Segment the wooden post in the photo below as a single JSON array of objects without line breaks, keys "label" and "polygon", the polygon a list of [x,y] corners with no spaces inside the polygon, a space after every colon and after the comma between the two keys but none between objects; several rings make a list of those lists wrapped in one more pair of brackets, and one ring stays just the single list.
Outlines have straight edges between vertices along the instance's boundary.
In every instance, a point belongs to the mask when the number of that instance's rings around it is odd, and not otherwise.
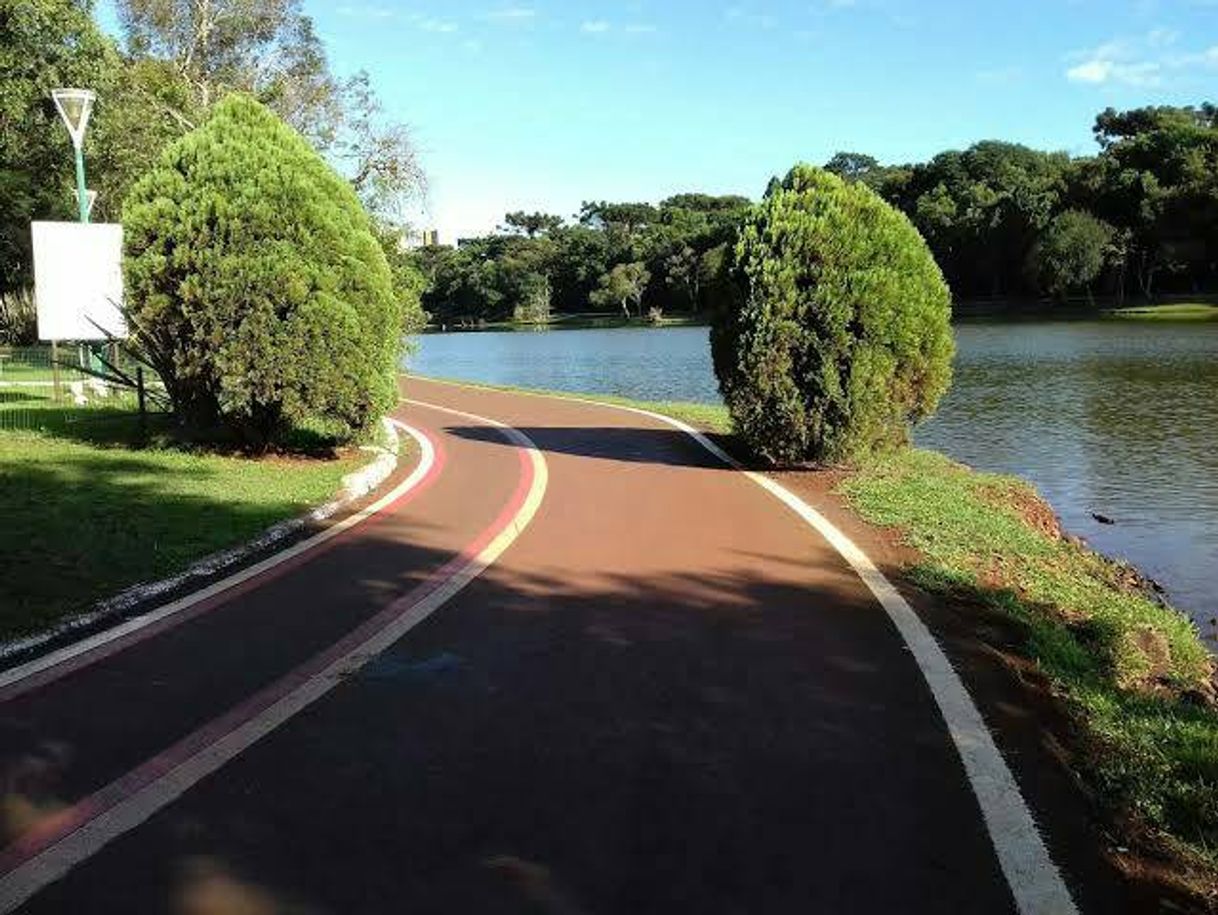
[{"label": "wooden post", "polygon": [[137,365],[136,375],[139,418],[139,433],[141,440],[145,439],[147,435],[147,426],[146,403],[145,387],[143,367]]},{"label": "wooden post", "polygon": [[53,379],[53,398],[57,403],[61,398],[60,371],[58,353],[58,345],[57,341],[52,341],[51,348],[51,356]]}]

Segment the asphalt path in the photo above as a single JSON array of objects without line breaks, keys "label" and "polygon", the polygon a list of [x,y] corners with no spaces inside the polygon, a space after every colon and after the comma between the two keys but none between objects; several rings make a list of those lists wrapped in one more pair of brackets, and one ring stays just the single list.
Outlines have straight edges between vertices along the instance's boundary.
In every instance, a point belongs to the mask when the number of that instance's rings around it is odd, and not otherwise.
[{"label": "asphalt path", "polygon": [[414,464],[393,481],[399,490],[335,536],[182,610],[0,686],[0,913],[423,913],[1063,912],[1073,905],[1043,849],[1005,837],[1001,808],[1023,816],[1017,789],[982,784],[968,741],[919,653],[842,552],[795,512],[689,435],[655,418],[583,403],[471,389],[412,379],[398,417],[418,436]]}]

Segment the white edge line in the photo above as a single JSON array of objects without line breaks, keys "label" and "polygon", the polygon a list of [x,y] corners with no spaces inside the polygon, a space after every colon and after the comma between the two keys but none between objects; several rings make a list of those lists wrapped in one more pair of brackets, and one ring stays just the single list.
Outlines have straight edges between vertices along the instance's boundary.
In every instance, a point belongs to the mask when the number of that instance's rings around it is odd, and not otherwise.
[{"label": "white edge line", "polygon": [[751,471],[699,431],[672,417],[639,408],[576,397],[521,391],[511,391],[415,376],[424,381],[493,393],[517,394],[592,405],[648,417],[684,432],[724,464],[740,472],[784,504],[830,543],[864,582],[897,629],[929,687],[964,766],[1002,870],[1021,915],[1075,915],[1078,911],[1071,895],[1049,853],[1015,779],[969,693],[937,641],[906,600],[861,548],[827,519],[799,497],[768,476]]},{"label": "white edge line", "polygon": [[[411,400],[412,404],[481,422],[502,430],[506,437],[529,453],[533,471],[533,483],[518,512],[480,553],[420,601],[405,609],[394,621],[254,717],[67,836],[0,879],[0,913],[11,912],[42,889],[66,875],[73,867],[97,853],[108,843],[136,827],[304,709],[321,698],[445,604],[498,559],[526,529],[542,503],[548,484],[548,467],[539,449],[524,433],[489,418]],[[399,423],[412,437],[417,431]]]},{"label": "white edge line", "polygon": [[421,432],[396,420],[390,420],[409,435],[420,448],[420,460],[408,477],[377,501],[319,533],[211,585],[160,607],[135,616],[116,626],[0,673],[0,690],[4,689],[162,620],[182,612],[208,599],[260,575],[303,553],[307,552],[366,520],[416,487],[430,472],[436,460],[435,450],[430,440]]}]

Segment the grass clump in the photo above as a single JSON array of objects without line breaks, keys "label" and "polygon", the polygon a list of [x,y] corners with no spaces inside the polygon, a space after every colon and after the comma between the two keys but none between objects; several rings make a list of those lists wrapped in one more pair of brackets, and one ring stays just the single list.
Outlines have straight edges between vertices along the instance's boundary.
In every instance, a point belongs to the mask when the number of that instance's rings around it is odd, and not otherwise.
[{"label": "grass clump", "polygon": [[931,592],[978,600],[1020,622],[1028,633],[1027,650],[1056,686],[1084,729],[1083,772],[1115,815],[1157,832],[1215,865],[1212,849],[1218,841],[1218,716],[1212,703],[1213,662],[1189,619],[1147,596],[1129,569],[1101,557],[1059,533],[1050,511],[1027,484],[1014,478],[973,472],[933,452],[910,450],[879,458],[846,478],[841,490],[866,520],[900,529],[924,560],[909,573],[915,582]]}]

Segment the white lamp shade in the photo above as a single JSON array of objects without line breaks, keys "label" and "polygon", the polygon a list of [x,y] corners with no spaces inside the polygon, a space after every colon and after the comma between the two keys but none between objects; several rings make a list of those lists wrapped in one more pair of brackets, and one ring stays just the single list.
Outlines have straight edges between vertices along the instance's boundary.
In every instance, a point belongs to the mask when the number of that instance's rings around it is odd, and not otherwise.
[{"label": "white lamp shade", "polygon": [[94,92],[84,89],[67,88],[54,90],[51,95],[76,147],[80,146],[87,128],[96,97]]}]

